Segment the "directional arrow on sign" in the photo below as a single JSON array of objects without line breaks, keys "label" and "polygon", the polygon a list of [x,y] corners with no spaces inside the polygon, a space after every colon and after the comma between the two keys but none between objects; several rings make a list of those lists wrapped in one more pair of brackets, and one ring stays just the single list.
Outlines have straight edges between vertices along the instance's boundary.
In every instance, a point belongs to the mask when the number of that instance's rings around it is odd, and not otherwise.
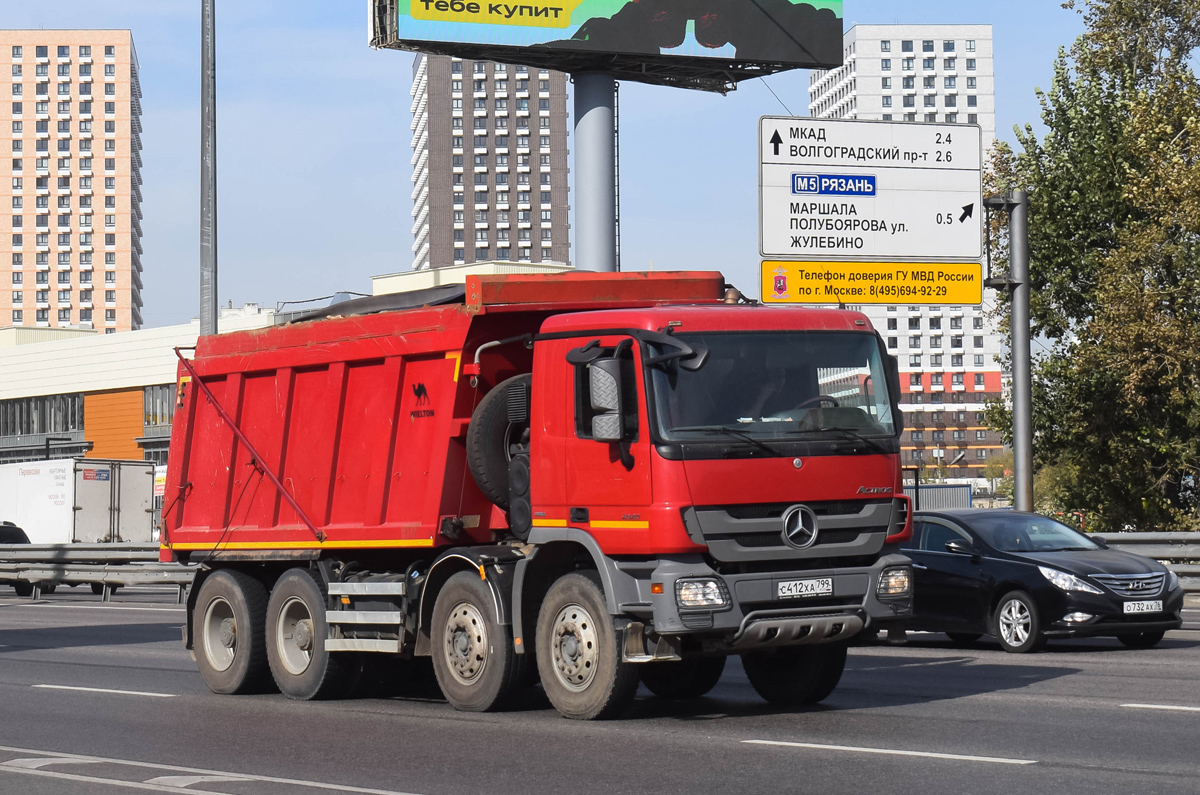
[{"label": "directional arrow on sign", "polygon": [[777,156],[780,154],[780,147],[783,142],[777,128],[768,142],[774,146],[774,155]]},{"label": "directional arrow on sign", "polygon": [[968,218],[972,217],[974,205],[973,203],[963,207],[963,212],[959,219],[961,223],[965,222]]}]

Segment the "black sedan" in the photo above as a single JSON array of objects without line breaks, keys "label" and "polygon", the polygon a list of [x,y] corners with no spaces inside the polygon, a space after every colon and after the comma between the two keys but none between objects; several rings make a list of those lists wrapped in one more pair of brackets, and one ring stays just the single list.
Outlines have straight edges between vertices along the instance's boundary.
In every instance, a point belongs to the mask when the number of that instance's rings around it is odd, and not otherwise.
[{"label": "black sedan", "polygon": [[906,553],[912,558],[914,571],[914,617],[908,624],[909,629],[944,632],[956,643],[971,643],[986,633],[995,637],[1006,651],[1018,653],[1039,650],[1049,638],[1114,636],[1130,648],[1148,648],[1157,644],[1168,630],[1180,628],[1183,593],[1176,576],[1160,563],[1145,557],[1108,548],[1105,543],[1041,515],[1007,510],[962,509],[919,513],[914,517],[914,536]]}]

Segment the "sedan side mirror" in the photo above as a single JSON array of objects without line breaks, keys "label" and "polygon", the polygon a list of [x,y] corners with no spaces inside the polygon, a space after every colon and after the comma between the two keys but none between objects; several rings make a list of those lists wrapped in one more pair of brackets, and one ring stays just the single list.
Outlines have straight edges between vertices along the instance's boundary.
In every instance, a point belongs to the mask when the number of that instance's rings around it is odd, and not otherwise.
[{"label": "sedan side mirror", "polygon": [[964,541],[948,541],[945,545],[946,550],[951,553],[966,555],[975,555],[977,552]]},{"label": "sedan side mirror", "polygon": [[1094,535],[1090,535],[1092,536],[1088,536],[1089,540],[1090,540],[1102,549],[1109,549],[1109,546],[1106,540],[1102,537]]}]

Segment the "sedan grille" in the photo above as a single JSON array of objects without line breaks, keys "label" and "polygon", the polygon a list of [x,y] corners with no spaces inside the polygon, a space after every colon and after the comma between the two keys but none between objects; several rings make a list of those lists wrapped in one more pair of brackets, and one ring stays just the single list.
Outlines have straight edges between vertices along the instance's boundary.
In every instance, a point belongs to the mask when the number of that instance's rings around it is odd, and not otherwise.
[{"label": "sedan grille", "polygon": [[1160,573],[1129,575],[1091,575],[1092,579],[1096,580],[1118,595],[1130,598],[1148,598],[1157,596],[1162,590],[1166,574]]}]

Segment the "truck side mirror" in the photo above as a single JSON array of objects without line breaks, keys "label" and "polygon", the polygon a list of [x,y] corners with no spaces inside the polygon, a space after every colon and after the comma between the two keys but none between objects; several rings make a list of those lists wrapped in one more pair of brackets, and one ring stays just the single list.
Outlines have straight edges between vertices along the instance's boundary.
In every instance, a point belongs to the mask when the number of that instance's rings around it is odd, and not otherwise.
[{"label": "truck side mirror", "polygon": [[597,412],[592,419],[592,438],[600,442],[618,442],[624,439],[623,420],[621,360],[614,357],[607,357],[593,360],[588,369],[590,401],[592,409]]}]

